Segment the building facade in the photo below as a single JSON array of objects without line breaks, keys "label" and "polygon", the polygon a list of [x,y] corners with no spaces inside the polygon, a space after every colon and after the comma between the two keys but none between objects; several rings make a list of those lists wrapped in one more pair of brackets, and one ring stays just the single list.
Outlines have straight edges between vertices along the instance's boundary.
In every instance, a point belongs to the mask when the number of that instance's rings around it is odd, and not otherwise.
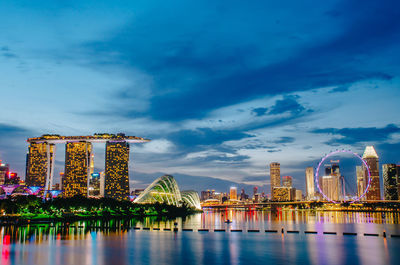
[{"label": "building facade", "polygon": [[308,200],[310,200],[314,199],[315,195],[315,191],[314,176],[314,168],[312,167],[307,167],[305,172],[306,180],[306,195]]},{"label": "building facade", "polygon": [[230,188],[229,199],[232,200],[237,200],[237,189],[236,187],[232,187]]},{"label": "building facade", "polygon": [[283,176],[282,179],[282,186],[287,187],[292,187],[293,185],[293,180],[291,176]]},{"label": "building facade", "polygon": [[129,171],[128,167],[129,159],[129,152],[130,148],[128,143],[125,141],[107,141],[106,144],[106,150],[105,173],[105,182],[104,197],[112,198],[120,200],[127,199],[129,195]]},{"label": "building facade", "polygon": [[399,200],[398,188],[399,178],[396,164],[383,164],[382,167],[383,184],[384,188],[384,200]]},{"label": "building facade", "polygon": [[[366,195],[366,199],[369,200],[381,200],[380,184],[379,171],[379,158],[373,146],[367,146],[365,150],[362,158],[365,160],[369,168],[371,176],[371,183],[368,191]],[[363,167],[364,165],[365,176],[368,176],[367,169],[364,164]]]},{"label": "building facade", "polygon": [[286,201],[290,201],[291,189],[292,188],[284,187],[274,187],[272,193],[272,197],[274,201],[280,201],[278,202]]},{"label": "building facade", "polygon": [[88,183],[90,176],[90,164],[92,149],[92,143],[82,141],[82,142],[66,142],[65,164],[65,168],[63,180],[64,197],[72,197],[77,195],[86,196],[88,195]]},{"label": "building facade", "polygon": [[46,142],[31,142],[28,149],[27,162],[26,178],[25,181],[27,186],[40,186],[47,187],[44,189],[49,189],[52,185],[52,181],[51,177],[54,170],[55,148],[55,144],[50,144]]},{"label": "building facade", "polygon": [[281,186],[280,173],[280,163],[274,162],[270,164],[270,179],[271,193],[271,197],[273,201],[274,199],[274,193],[273,191],[275,187],[279,187]]}]

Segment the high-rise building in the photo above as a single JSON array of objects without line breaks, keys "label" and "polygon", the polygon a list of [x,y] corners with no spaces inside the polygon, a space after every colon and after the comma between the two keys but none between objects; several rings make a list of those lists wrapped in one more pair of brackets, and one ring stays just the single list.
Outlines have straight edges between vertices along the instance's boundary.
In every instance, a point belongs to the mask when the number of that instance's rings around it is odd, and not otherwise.
[{"label": "high-rise building", "polygon": [[92,149],[92,144],[88,142],[81,141],[79,142],[67,142],[66,145],[65,161],[64,184],[63,182],[64,196],[67,197],[72,197],[76,195],[87,196],[88,194],[88,184],[89,176],[90,164]]},{"label": "high-rise building", "polygon": [[237,188],[235,187],[231,187],[230,190],[230,195],[229,193],[230,197],[229,195],[230,200],[237,200]]},{"label": "high-rise building", "polygon": [[303,190],[296,189],[296,196],[295,200],[298,201],[302,201],[303,200],[302,191]]},{"label": "high-rise building", "polygon": [[[365,170],[363,166],[356,166],[357,185],[357,196],[360,197],[364,192],[367,186],[367,181],[368,181],[365,175]],[[363,197],[365,198],[361,198],[361,200],[365,200],[367,198]]]},{"label": "high-rise building", "polygon": [[100,172],[99,188],[99,193],[100,197],[104,197],[105,191],[105,174],[103,170],[102,172]]},{"label": "high-rise building", "polygon": [[54,169],[55,149],[55,145],[44,142],[31,142],[29,147],[28,154],[28,159],[27,164],[28,168],[25,182],[27,186],[46,186],[45,189],[50,189],[52,185],[52,178]]},{"label": "high-rise building", "polygon": [[399,199],[398,188],[399,177],[398,175],[397,168],[396,164],[383,164],[382,167],[382,171],[384,191],[384,199],[387,200],[397,200]]},{"label": "high-rise building", "polygon": [[[96,197],[100,196],[100,173],[91,173],[90,175],[88,195],[90,196],[94,196]],[[91,172],[91,168],[90,167],[89,172]]]},{"label": "high-rise building", "polygon": [[7,164],[1,163],[1,159],[0,161],[0,185],[2,185],[6,183],[6,180],[9,173],[9,165]]},{"label": "high-rise building", "polygon": [[312,200],[315,196],[314,176],[314,168],[312,167],[307,167],[306,170],[305,174],[306,176],[306,195],[308,200]]},{"label": "high-rise building", "polygon": [[[369,168],[371,176],[371,183],[368,191],[366,195],[366,199],[369,200],[381,200],[380,188],[379,169],[379,158],[373,146],[367,146],[365,149],[364,153],[362,158],[365,160]],[[365,169],[364,167],[365,173],[365,175],[368,176],[366,167]]]},{"label": "high-rise building", "polygon": [[59,174],[60,180],[60,190],[63,190],[65,184],[64,183],[64,172],[60,172]]},{"label": "high-rise building", "polygon": [[285,187],[274,187],[272,193],[272,197],[274,201],[290,201],[290,198],[291,188]]},{"label": "high-rise building", "polygon": [[274,187],[280,187],[281,183],[280,176],[280,164],[276,162],[274,162],[270,164],[270,179],[271,193],[271,197],[274,201],[273,192]]},{"label": "high-rise building", "polygon": [[282,186],[287,187],[292,187],[292,183],[293,181],[291,176],[283,176],[282,179]]},{"label": "high-rise building", "polygon": [[106,151],[105,174],[105,191],[104,195],[107,197],[122,200],[128,198],[130,190],[129,189],[129,175],[128,171],[129,153],[129,144],[125,141],[106,141]]}]

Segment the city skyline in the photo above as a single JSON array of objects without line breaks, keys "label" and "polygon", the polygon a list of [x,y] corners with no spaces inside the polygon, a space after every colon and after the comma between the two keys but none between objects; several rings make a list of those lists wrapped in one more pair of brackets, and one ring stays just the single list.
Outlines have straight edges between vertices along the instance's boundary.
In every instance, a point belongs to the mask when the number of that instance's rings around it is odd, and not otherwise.
[{"label": "city skyline", "polygon": [[[237,2],[208,3],[204,6],[197,3],[130,3],[70,3],[68,7],[51,1],[36,3],[21,1],[17,3],[4,1],[0,5],[0,13],[4,27],[0,40],[0,71],[3,106],[0,121],[0,159],[8,163],[23,177],[25,168],[26,138],[47,133],[75,135],[87,135],[101,131],[142,135],[155,140],[135,147],[135,159],[129,164],[131,186],[145,187],[149,182],[134,174],[159,176],[164,174],[212,177],[215,184],[221,180],[260,186],[269,184],[265,166],[279,160],[283,174],[293,176],[293,184],[304,190],[304,169],[317,163],[323,155],[337,148],[345,148],[361,154],[366,145],[374,145],[382,164],[399,163],[400,132],[398,99],[400,95],[398,58],[399,22],[394,11],[399,3],[381,5],[378,1],[349,3],[344,1],[290,3],[291,8],[262,3],[241,4]],[[63,169],[63,149],[58,147],[54,168],[56,177]],[[104,149],[93,143],[96,161],[104,161]],[[104,166],[95,162],[96,169]],[[303,16],[293,15],[294,10]]]}]

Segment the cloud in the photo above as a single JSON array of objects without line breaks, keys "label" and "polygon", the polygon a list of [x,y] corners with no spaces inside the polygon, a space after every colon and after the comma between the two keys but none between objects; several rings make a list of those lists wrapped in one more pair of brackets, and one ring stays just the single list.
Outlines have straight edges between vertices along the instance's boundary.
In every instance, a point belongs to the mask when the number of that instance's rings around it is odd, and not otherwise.
[{"label": "cloud", "polygon": [[215,129],[209,128],[203,127],[205,128],[199,128],[188,130],[182,130],[170,133],[167,138],[175,144],[188,147],[201,146],[217,145],[221,144],[226,141],[239,140],[245,138],[254,137],[254,135],[240,131],[235,130],[223,129]]},{"label": "cloud", "polygon": [[260,107],[258,108],[254,108],[252,111],[252,113],[256,116],[262,116],[266,114],[268,109],[269,108],[264,108]]},{"label": "cloud", "polygon": [[298,103],[299,96],[297,95],[289,95],[284,97],[282,100],[277,100],[269,112],[269,114],[277,115],[278,114],[282,114],[286,112],[289,112],[293,114],[297,114],[305,110],[305,109],[302,105]]},{"label": "cloud", "polygon": [[[222,11],[213,4],[203,9],[185,2],[179,10],[173,5],[160,7],[163,11],[156,19],[148,20],[154,9],[144,7],[142,15],[115,32],[107,38],[82,44],[82,47],[94,67],[117,66],[133,71],[140,69],[153,78],[147,114],[154,120],[175,121],[205,118],[212,110],[267,95],[272,96],[309,90],[325,86],[343,86],[360,81],[374,79],[391,80],[397,66],[391,58],[382,58],[379,54],[399,41],[398,30],[400,23],[394,7],[373,2],[366,5],[360,1],[353,3],[339,3],[330,11],[331,17],[325,21],[326,11],[310,16],[306,14],[313,11],[303,6],[304,15],[309,17],[311,21],[303,24],[296,24],[296,28],[285,28],[286,23],[272,24],[264,11],[276,12],[261,4],[253,4],[246,7],[247,14],[252,14],[252,20],[242,19],[238,27],[232,27],[243,13],[243,5],[231,4],[229,10]],[[304,110],[294,96],[287,96],[270,109],[270,114],[278,114],[286,112],[300,112]],[[301,41],[306,36],[311,42],[296,46],[292,38],[283,40],[281,36],[293,36],[295,31]],[[322,23],[321,28],[329,28],[333,30],[315,31],[311,39],[309,27],[317,23]],[[280,22],[291,17],[290,11],[279,8]],[[266,44],[291,47],[289,55]],[[140,116],[143,112],[136,110],[123,114],[133,117]],[[371,61],[377,56],[381,58],[380,63],[386,67],[379,67]],[[333,16],[335,10],[340,10],[340,16]],[[260,109],[254,113],[260,116],[264,110]],[[139,90],[138,86],[131,86],[131,90]],[[126,110],[127,103],[120,107]],[[236,38],[239,32],[243,38]],[[187,108],[189,102],[196,102]],[[272,34],[259,34],[272,31]],[[181,21],[188,23],[182,26]],[[251,22],[254,18],[258,23]]]},{"label": "cloud", "polygon": [[326,143],[328,144],[333,145],[348,144],[352,145],[363,142],[383,142],[389,139],[392,134],[400,132],[400,128],[393,124],[389,124],[385,127],[381,128],[374,127],[370,127],[362,128],[364,127],[356,128],[340,128],[342,129],[333,128],[315,129],[310,132],[317,134],[326,134],[336,136]]},{"label": "cloud", "polygon": [[329,91],[329,93],[334,93],[343,92],[347,92],[349,90],[349,86],[347,85],[340,85],[342,86],[338,86]]},{"label": "cloud", "polygon": [[272,142],[276,144],[280,144],[291,143],[295,141],[295,138],[293,137],[280,137],[279,139],[272,141]]}]

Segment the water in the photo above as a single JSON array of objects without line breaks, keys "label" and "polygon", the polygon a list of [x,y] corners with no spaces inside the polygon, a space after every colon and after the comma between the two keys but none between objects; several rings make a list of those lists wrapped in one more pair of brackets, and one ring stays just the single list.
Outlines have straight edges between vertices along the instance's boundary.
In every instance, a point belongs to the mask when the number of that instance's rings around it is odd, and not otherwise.
[{"label": "water", "polygon": [[[107,222],[96,221],[76,222],[68,228],[62,224],[48,225],[30,225],[26,227],[0,227],[1,253],[0,264],[52,264],[183,264],[375,264],[400,264],[400,238],[391,237],[391,235],[400,235],[399,214],[387,213],[383,216],[379,213],[360,213],[289,211],[274,212],[266,211],[241,211],[237,210],[219,211],[206,210],[203,214],[198,214],[184,219],[168,220],[159,220],[155,218],[147,218],[141,221],[137,220],[122,221],[114,220]],[[176,220],[179,232],[163,231],[167,227],[173,229]],[[342,232],[355,232],[358,236],[345,236]],[[133,227],[150,228],[150,231],[133,229]],[[376,233],[380,236],[364,236],[364,233]],[[267,233],[263,230],[278,230],[278,233]],[[209,232],[197,232],[200,228],[209,229]],[[247,232],[248,229],[259,229],[261,232]],[[304,231],[315,231],[319,234],[305,234]],[[225,229],[225,232],[214,232],[213,229]],[[322,232],[336,232],[336,235],[324,234]],[[242,229],[242,232],[231,232],[232,229]],[[231,224],[224,223],[226,219],[233,220]],[[386,238],[382,237],[383,230],[388,234]],[[300,231],[295,234],[286,233],[289,231]],[[181,231],[189,228],[195,231]],[[285,232],[281,233],[282,227]]]}]

